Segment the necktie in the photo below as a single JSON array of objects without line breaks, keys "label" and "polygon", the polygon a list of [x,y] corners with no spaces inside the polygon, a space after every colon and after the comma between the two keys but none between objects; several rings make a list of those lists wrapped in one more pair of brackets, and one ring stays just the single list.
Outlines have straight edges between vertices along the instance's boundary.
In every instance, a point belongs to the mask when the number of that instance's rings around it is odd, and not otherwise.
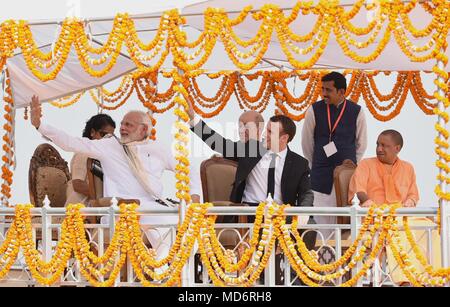
[{"label": "necktie", "polygon": [[273,198],[274,197],[275,183],[275,167],[276,157],[279,156],[275,153],[271,153],[271,161],[269,166],[268,175],[267,195],[268,197],[269,193],[272,197]]}]

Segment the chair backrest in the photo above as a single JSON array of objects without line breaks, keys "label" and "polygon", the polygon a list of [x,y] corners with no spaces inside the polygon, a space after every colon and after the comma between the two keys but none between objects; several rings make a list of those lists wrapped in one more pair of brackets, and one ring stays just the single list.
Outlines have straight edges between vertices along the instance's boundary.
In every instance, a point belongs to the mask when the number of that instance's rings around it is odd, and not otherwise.
[{"label": "chair backrest", "polygon": [[220,157],[215,156],[202,162],[200,168],[200,173],[202,185],[204,202],[225,201],[229,200],[237,168],[237,162]]},{"label": "chair backrest", "polygon": [[36,149],[30,161],[29,174],[29,191],[31,203],[38,207],[42,207],[45,196],[47,195],[50,201],[50,205],[53,207],[64,207],[66,200],[66,194],[67,184],[70,179],[70,175],[67,162],[63,159],[55,148],[49,144],[41,144]]},{"label": "chair backrest", "polygon": [[[356,168],[356,165],[351,165],[347,164],[345,165],[341,165],[335,168],[334,173],[334,182],[336,197],[336,201],[337,207],[343,207],[351,205],[348,201],[348,192],[349,188],[350,180]],[[338,217],[338,224],[349,224],[350,222],[349,217]]]},{"label": "chair backrest", "polygon": [[87,177],[89,188],[89,193],[93,199],[99,199],[103,197],[103,179],[98,176],[94,174],[93,170],[94,160],[88,157],[87,162]]}]

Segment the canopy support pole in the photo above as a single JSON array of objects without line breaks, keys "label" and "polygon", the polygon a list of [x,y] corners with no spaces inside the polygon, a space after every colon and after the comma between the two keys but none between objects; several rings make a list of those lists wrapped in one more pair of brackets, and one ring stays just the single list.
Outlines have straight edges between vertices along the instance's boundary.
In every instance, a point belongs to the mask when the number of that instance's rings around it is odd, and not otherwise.
[{"label": "canopy support pole", "polygon": [[[437,125],[440,129],[438,131],[438,137],[439,143],[436,148],[445,152],[448,150],[441,144],[448,144],[448,133],[442,133],[447,131],[448,114],[447,111],[448,101],[446,101],[446,86],[448,78],[448,74],[445,70],[445,67],[448,61],[445,54],[447,45],[444,39],[444,43],[436,56],[436,63],[433,70],[436,75],[435,83],[437,87],[434,95],[437,99],[437,108],[436,112],[438,116]],[[443,166],[439,168],[439,187],[441,195],[439,195],[440,218],[441,232],[441,262],[443,267],[445,268],[449,266],[449,237],[448,212],[446,187],[447,185],[448,175],[446,171],[448,164],[445,158],[444,154],[439,154],[437,162]]]},{"label": "canopy support pole", "polygon": [[[191,271],[191,262],[193,259],[192,255],[185,264],[182,270],[181,275],[181,287],[189,287],[190,285]],[[185,199],[181,198],[180,200],[179,211],[179,221],[180,219],[179,225],[182,225],[186,217],[188,206],[188,205]],[[177,67],[177,72],[179,76],[183,76],[185,72],[181,69]],[[180,16],[182,12],[182,8],[178,8]],[[187,233],[186,231],[185,237],[184,235],[183,240],[187,240],[188,238],[186,237]],[[177,85],[179,86],[183,86],[183,84],[179,82]],[[195,247],[194,245],[193,252],[195,255]],[[179,92],[178,96],[182,96],[181,92],[180,94]],[[182,30],[182,25],[180,25],[180,29]]]}]

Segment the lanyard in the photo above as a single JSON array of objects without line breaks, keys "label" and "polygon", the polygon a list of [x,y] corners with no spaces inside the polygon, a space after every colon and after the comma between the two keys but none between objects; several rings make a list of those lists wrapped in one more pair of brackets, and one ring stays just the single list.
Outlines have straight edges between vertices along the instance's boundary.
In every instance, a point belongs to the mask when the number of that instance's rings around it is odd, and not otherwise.
[{"label": "lanyard", "polygon": [[329,104],[327,104],[327,108],[328,122],[330,133],[329,141],[331,142],[331,138],[332,134],[335,130],[342,117],[346,107],[347,101],[345,99],[343,107],[332,129],[331,125],[331,121],[330,110]]}]

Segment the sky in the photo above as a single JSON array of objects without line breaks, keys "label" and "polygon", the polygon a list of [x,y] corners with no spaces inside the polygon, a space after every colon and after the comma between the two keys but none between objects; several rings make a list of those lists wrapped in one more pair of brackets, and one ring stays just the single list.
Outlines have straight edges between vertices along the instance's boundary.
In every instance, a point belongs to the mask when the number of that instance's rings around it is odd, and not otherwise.
[{"label": "sky", "polygon": [[[435,116],[429,116],[424,114],[409,95],[400,115],[388,122],[377,121],[367,110],[362,100],[359,101],[366,113],[368,128],[368,147],[364,157],[375,157],[375,144],[378,134],[385,129],[395,129],[401,132],[405,141],[405,146],[400,154],[401,158],[410,162],[414,165],[420,194],[419,206],[436,206],[437,199],[434,193],[437,171],[435,166],[434,139],[436,135],[434,128],[436,121]],[[16,143],[17,167],[15,171],[11,203],[29,203],[28,180],[29,162],[36,146],[45,141],[29,122],[23,119],[23,109],[18,109],[16,116]],[[59,109],[48,104],[44,106],[44,122],[55,126],[73,135],[80,136],[85,123],[91,116],[97,114],[98,109],[87,93],[76,105],[63,109]],[[6,9],[0,12],[0,20],[11,18],[21,18],[30,20],[59,18],[67,14],[68,10],[77,10],[72,1],[31,1],[17,0],[9,3]],[[237,119],[241,112],[236,99],[233,97],[222,112],[216,118],[205,120],[215,127],[235,127],[225,132],[225,136],[237,140]],[[172,128],[175,118],[172,110],[156,116],[157,124],[157,137],[170,144],[172,137]],[[106,1],[90,1],[89,3],[81,1],[80,11],[85,14],[101,11],[103,16],[114,15],[112,5],[104,6]],[[126,112],[133,109],[144,109],[136,97],[132,96],[126,104],[118,110],[104,113],[110,114],[118,124]],[[193,136],[192,141],[196,153],[201,153],[193,157],[193,165],[198,167],[203,159],[208,158],[214,153],[203,145],[197,137]],[[174,177],[172,173],[166,173],[163,180],[165,196],[174,198]],[[302,154],[300,143],[301,137],[302,121],[297,126],[297,134],[289,147],[296,152]],[[216,81],[201,82],[200,86],[206,94],[212,95],[218,88],[220,82]],[[381,92],[386,93],[393,87],[392,78],[377,78],[377,83]],[[143,1],[129,1],[133,13],[144,12],[146,7]],[[430,93],[435,88],[430,75],[426,75],[423,83]],[[272,99],[269,106],[263,114],[266,120],[274,113],[274,104]],[[258,80],[247,84],[250,93],[255,93],[258,87]],[[72,154],[59,150],[63,158],[69,162]],[[295,90],[296,95],[301,95],[302,87],[297,84]],[[164,88],[168,86],[168,81],[164,80],[159,88]],[[118,10],[123,11],[127,8],[119,0],[120,6]],[[89,6],[89,10],[82,9]],[[295,86],[290,83],[291,89]],[[113,83],[110,88],[115,88]],[[157,3],[151,5],[161,5]]]}]

